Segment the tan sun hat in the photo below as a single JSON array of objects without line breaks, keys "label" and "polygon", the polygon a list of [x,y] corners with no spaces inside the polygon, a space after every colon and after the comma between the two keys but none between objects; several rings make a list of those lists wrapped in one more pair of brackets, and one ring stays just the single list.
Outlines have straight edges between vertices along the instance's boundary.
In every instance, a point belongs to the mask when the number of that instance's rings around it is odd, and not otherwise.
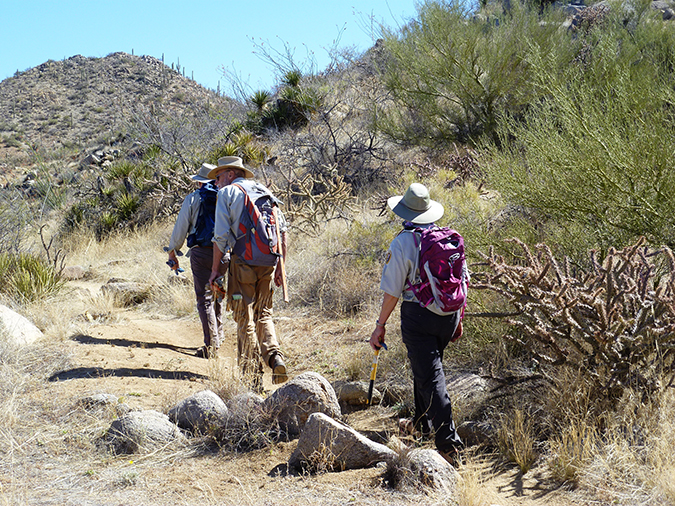
[{"label": "tan sun hat", "polygon": [[218,159],[218,165],[214,168],[208,173],[208,177],[212,179],[216,179],[217,174],[223,170],[230,168],[233,169],[238,169],[243,171],[246,179],[254,179],[254,173],[250,170],[244,167],[242,159],[240,157],[232,156],[226,156]]},{"label": "tan sun hat", "polygon": [[419,183],[412,183],[403,196],[398,196],[390,197],[387,202],[391,210],[396,214],[405,220],[419,225],[432,223],[441,218],[444,213],[444,208],[440,203],[430,199],[429,192],[425,186]]},{"label": "tan sun hat", "polygon": [[191,175],[191,179],[198,182],[208,182],[213,181],[213,178],[209,178],[208,175],[216,166],[211,164],[203,163],[198,173],[192,176]]}]

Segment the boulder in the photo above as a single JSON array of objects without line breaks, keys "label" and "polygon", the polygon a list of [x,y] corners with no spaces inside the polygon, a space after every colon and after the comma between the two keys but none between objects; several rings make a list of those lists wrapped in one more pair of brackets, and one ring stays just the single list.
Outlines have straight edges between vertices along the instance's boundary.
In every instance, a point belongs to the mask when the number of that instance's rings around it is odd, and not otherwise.
[{"label": "boulder", "polygon": [[314,413],[323,413],[332,418],[337,418],[341,416],[341,411],[337,397],[333,388],[327,380],[319,374],[314,372],[306,372],[297,376],[279,388],[263,402],[263,408],[268,415],[277,420],[281,429],[287,433],[289,437],[297,437],[301,432],[310,415]]},{"label": "boulder", "polygon": [[77,280],[82,279],[86,276],[87,272],[83,266],[77,265],[71,266],[66,266],[61,273],[62,277],[69,280]]},{"label": "boulder", "polygon": [[205,434],[211,432],[213,428],[222,424],[228,415],[228,408],[221,398],[216,394],[210,390],[203,390],[183,400],[170,410],[168,414],[169,419],[183,429],[196,434]]},{"label": "boulder", "polygon": [[[368,398],[369,382],[363,381],[355,381],[351,382],[343,381],[337,381],[332,384],[339,402],[353,406],[363,406],[368,404]],[[377,389],[373,389],[372,400],[372,404],[380,404],[382,397],[381,393]]]},{"label": "boulder", "polygon": [[162,413],[152,410],[131,411],[113,421],[110,427],[104,436],[103,440],[117,454],[128,454],[140,452],[150,452],[185,439],[177,426],[171,422],[167,416]]},{"label": "boulder", "polygon": [[429,449],[413,449],[406,456],[409,463],[409,467],[412,472],[414,479],[425,486],[442,491],[446,497],[455,497],[457,493],[459,475],[456,469],[445,460],[437,451]]},{"label": "boulder", "polygon": [[112,394],[100,393],[95,393],[81,398],[80,400],[76,403],[87,411],[95,413],[106,412],[110,412],[116,416],[121,416],[131,411],[131,409],[129,405],[120,401],[118,397]]},{"label": "boulder", "polygon": [[0,338],[4,338],[11,344],[18,347],[30,345],[43,336],[43,333],[33,324],[27,319],[4,305],[0,305]]},{"label": "boulder", "polygon": [[149,286],[144,284],[117,279],[113,278],[101,287],[101,292],[105,295],[111,297],[117,305],[124,307],[139,304],[149,298],[151,290]]},{"label": "boulder", "polygon": [[263,397],[253,392],[247,392],[235,396],[228,401],[227,405],[231,413],[245,416],[250,413],[261,413],[264,401]]},{"label": "boulder", "polygon": [[372,441],[348,426],[333,419],[322,413],[315,413],[310,415],[303,429],[296,448],[289,460],[289,466],[296,468],[308,468],[312,470],[340,471],[350,469],[357,469],[369,467],[381,462],[390,461],[396,457],[396,452],[381,444]]}]

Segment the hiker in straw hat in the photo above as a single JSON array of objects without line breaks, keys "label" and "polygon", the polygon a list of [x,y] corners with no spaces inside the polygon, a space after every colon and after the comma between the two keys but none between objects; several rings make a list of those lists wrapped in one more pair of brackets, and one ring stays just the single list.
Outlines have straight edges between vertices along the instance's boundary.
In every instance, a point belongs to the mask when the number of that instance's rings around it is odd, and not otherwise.
[{"label": "hiker in straw hat", "polygon": [[[212,295],[206,291],[213,263],[212,232],[205,217],[210,214],[210,223],[213,223],[215,212],[215,200],[217,196],[217,189],[212,183],[213,179],[207,176],[215,165],[204,163],[191,179],[196,183],[197,189],[189,194],[184,200],[176,221],[167,250],[169,258],[168,264],[177,272],[180,266],[177,256],[187,238],[188,251],[186,256],[190,258],[190,265],[193,277],[197,307],[203,331],[204,345],[197,350],[196,355],[202,358],[216,356],[222,340],[221,305],[218,300],[213,300]],[[204,211],[200,214],[202,207]]]},{"label": "hiker in straw hat", "polygon": [[[220,275],[219,266],[230,254],[229,263],[227,297],[238,328],[238,363],[243,377],[256,390],[261,390],[264,364],[268,365],[272,373],[272,382],[276,384],[284,382],[288,378],[283,354],[280,349],[272,319],[272,309],[274,286],[285,286],[284,260],[286,256],[287,245],[285,220],[279,208],[280,202],[266,187],[255,181],[253,172],[244,165],[240,157],[227,156],[218,159],[218,166],[211,170],[208,177],[215,179],[219,189],[215,223],[213,264],[209,282],[213,284]],[[261,241],[260,234],[273,229],[275,233]],[[261,229],[256,226],[261,220],[270,220]]]},{"label": "hiker in straw hat", "polygon": [[389,317],[401,298],[401,330],[402,340],[406,347],[414,379],[415,416],[413,420],[401,419],[400,424],[401,431],[426,436],[434,433],[437,451],[455,466],[459,459],[459,447],[463,444],[455,430],[450,399],[446,387],[442,364],[443,351],[454,336],[459,320],[459,312],[445,313],[434,304],[422,307],[410,287],[419,277],[419,241],[416,237],[418,230],[436,226],[433,224],[445,214],[442,204],[430,199],[428,188],[418,183],[412,183],[403,196],[395,196],[388,199],[388,206],[395,214],[403,219],[403,229],[392,242],[386,254],[380,287],[384,294],[380,312],[370,339],[372,349],[379,349],[385,341],[386,325]]}]

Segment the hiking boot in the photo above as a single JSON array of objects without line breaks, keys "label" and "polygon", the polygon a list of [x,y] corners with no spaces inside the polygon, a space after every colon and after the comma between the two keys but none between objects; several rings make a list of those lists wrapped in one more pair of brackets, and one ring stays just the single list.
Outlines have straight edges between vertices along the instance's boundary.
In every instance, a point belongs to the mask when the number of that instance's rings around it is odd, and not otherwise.
[{"label": "hiking boot", "polygon": [[461,456],[458,447],[451,447],[450,449],[444,450],[437,450],[440,455],[451,465],[455,468],[459,468],[462,463]]},{"label": "hiking boot", "polygon": [[209,359],[210,358],[217,358],[217,348],[213,348],[209,346],[203,346],[199,348],[198,348],[195,354],[196,357],[201,358]]},{"label": "hiking boot", "polygon": [[272,370],[272,380],[273,384],[280,384],[286,382],[288,379],[286,367],[280,355],[275,353],[270,357],[269,362],[270,367]]}]

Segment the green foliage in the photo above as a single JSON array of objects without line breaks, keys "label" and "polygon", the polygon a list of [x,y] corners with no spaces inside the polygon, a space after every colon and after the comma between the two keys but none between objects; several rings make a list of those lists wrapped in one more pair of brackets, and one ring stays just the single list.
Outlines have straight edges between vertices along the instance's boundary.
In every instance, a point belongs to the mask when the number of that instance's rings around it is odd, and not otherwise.
[{"label": "green foliage", "polygon": [[83,228],[93,230],[99,241],[114,230],[131,229],[152,222],[157,214],[155,201],[151,198],[152,193],[163,182],[161,177],[159,181],[152,177],[151,169],[145,161],[138,163],[123,161],[109,166],[103,173],[103,177],[98,179],[96,186],[89,189],[78,202],[74,203],[66,212],[62,226],[62,233],[68,234]]},{"label": "green foliage", "polygon": [[493,136],[500,115],[507,111],[518,113],[533,99],[526,56],[532,46],[540,47],[541,51],[558,55],[558,65],[567,63],[566,51],[569,45],[562,43],[563,32],[558,29],[560,19],[552,18],[543,23],[538,11],[531,11],[514,1],[510,10],[497,18],[489,16],[474,16],[464,2],[455,0],[450,2],[426,1],[418,7],[418,18],[396,32],[385,32],[385,50],[386,64],[382,66],[385,82],[396,99],[395,105],[386,109],[378,122],[383,130],[400,142],[425,144],[448,143],[453,141],[476,142],[481,136]]},{"label": "green foliage", "polygon": [[654,242],[674,245],[672,231],[675,227],[675,172],[671,169],[675,164],[675,117],[672,112],[675,101],[672,85],[675,62],[675,33],[664,25],[652,23],[637,14],[635,22],[624,26],[624,19],[608,19],[601,30],[592,30],[587,33],[575,64],[563,71],[557,71],[545,51],[533,50],[529,58],[534,83],[542,100],[532,105],[523,116],[508,116],[499,128],[499,142],[486,147],[486,167],[492,184],[511,202],[536,209],[560,222],[575,222],[585,226],[587,234],[603,247],[622,246],[642,235]]},{"label": "green foliage", "polygon": [[63,287],[64,282],[54,268],[45,261],[38,257],[24,253],[16,254],[0,253],[0,292],[16,298],[22,302],[39,300],[56,293]]},{"label": "green foliage", "polygon": [[282,83],[287,86],[292,87],[298,87],[302,79],[302,72],[296,69],[287,71],[282,78]]},{"label": "green foliage", "polygon": [[255,105],[258,111],[262,111],[265,107],[271,100],[271,96],[269,92],[262,90],[257,90],[248,100],[254,105]]},{"label": "green foliage", "polygon": [[261,134],[269,130],[282,130],[286,128],[297,129],[307,124],[311,115],[319,110],[323,102],[321,93],[315,88],[311,86],[301,87],[302,73],[292,69],[286,73],[282,79],[282,86],[276,96],[276,100],[272,101],[270,96],[263,92],[257,92],[249,101],[255,105],[255,109],[247,113],[246,128],[253,133]]}]

